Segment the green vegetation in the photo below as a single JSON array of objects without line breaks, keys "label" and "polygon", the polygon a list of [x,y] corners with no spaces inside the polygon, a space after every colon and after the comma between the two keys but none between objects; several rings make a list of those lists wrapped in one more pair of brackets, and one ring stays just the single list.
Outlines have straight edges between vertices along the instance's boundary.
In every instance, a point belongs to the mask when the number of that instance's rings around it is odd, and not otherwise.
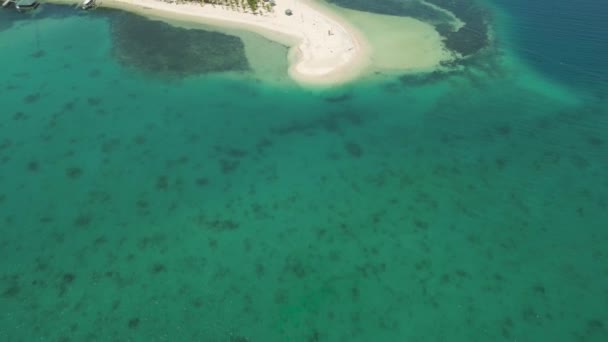
[{"label": "green vegetation", "polygon": [[258,4],[259,0],[247,0],[249,6],[253,11],[257,11],[258,7]]},{"label": "green vegetation", "polygon": [[250,12],[256,14],[260,14],[269,13],[273,11],[273,7],[270,1],[262,0],[185,0],[192,2],[200,2],[214,6],[218,5],[235,11],[244,12]]}]

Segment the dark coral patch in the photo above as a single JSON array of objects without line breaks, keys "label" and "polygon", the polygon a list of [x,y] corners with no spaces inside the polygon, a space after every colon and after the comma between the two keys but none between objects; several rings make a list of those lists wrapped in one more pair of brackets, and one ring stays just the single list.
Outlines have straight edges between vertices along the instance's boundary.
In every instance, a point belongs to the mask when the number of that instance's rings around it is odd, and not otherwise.
[{"label": "dark coral patch", "polygon": [[126,66],[133,66],[148,72],[169,76],[184,76],[194,74],[231,71],[245,71],[250,70],[249,64],[244,51],[244,45],[240,38],[216,32],[201,30],[178,28],[165,23],[126,13],[115,11],[106,11],[111,20],[111,29],[113,40],[113,54],[120,63]]},{"label": "dark coral patch", "polygon": [[83,173],[82,169],[81,169],[77,167],[71,167],[66,170],[66,175],[71,179],[77,179],[81,177]]},{"label": "dark coral patch", "polygon": [[220,167],[223,174],[227,174],[231,173],[237,169],[239,165],[239,161],[222,159],[222,160],[218,161],[220,162]]},{"label": "dark coral patch", "polygon": [[46,54],[47,53],[43,50],[38,50],[30,55],[32,56],[30,57],[35,58],[41,58],[45,56]]},{"label": "dark coral patch", "polygon": [[62,283],[69,284],[71,284],[75,279],[75,275],[71,273],[65,273],[62,277]]},{"label": "dark coral patch", "polygon": [[208,222],[208,227],[216,231],[224,231],[233,230],[237,229],[240,225],[238,222],[231,220],[213,220]]},{"label": "dark coral patch", "polygon": [[89,77],[94,78],[98,77],[99,75],[100,77],[101,71],[98,69],[94,69],[89,72]]},{"label": "dark coral patch", "polygon": [[18,121],[26,120],[28,117],[29,116],[20,111],[17,112],[13,114],[13,120]]},{"label": "dark coral patch", "polygon": [[130,318],[127,324],[130,329],[135,329],[139,326],[140,322],[140,319],[138,318]]},{"label": "dark coral patch", "polygon": [[165,265],[160,263],[157,263],[152,266],[151,271],[152,274],[159,274],[167,271],[167,269]]},{"label": "dark coral patch", "polygon": [[156,185],[156,189],[160,191],[164,191],[168,189],[169,185],[168,177],[164,175],[157,177]]},{"label": "dark coral patch", "polygon": [[87,214],[82,214],[84,215],[79,215],[74,221],[74,225],[81,228],[89,226],[92,221],[92,216],[91,216]]},{"label": "dark coral patch", "polygon": [[102,99],[98,97],[91,97],[87,99],[87,103],[91,106],[98,106],[102,101]]},{"label": "dark coral patch", "polygon": [[465,56],[469,56],[474,54],[481,50],[489,44],[488,12],[472,0],[462,0],[458,1],[448,0],[426,0],[429,2],[450,11],[465,23],[463,27],[456,31],[446,25],[437,25],[436,28],[439,33],[445,37],[445,43],[447,48]]},{"label": "dark coral patch", "polygon": [[195,180],[197,185],[202,187],[207,185],[209,184],[209,180],[206,178],[202,177]]},{"label": "dark coral patch", "polygon": [[363,150],[360,145],[357,144],[353,142],[349,142],[345,144],[345,150],[349,153],[351,157],[356,158],[360,158],[363,154]]},{"label": "dark coral patch", "polygon": [[14,283],[5,288],[2,294],[3,297],[8,298],[13,298],[17,296],[18,296],[21,291],[21,289],[17,283]]},{"label": "dark coral patch", "polygon": [[39,169],[39,163],[36,161],[32,161],[28,163],[27,168],[30,172],[37,172]]},{"label": "dark coral patch", "polygon": [[40,98],[40,93],[33,93],[35,94],[30,94],[24,97],[24,99],[23,99],[26,104],[31,104],[37,102]]}]

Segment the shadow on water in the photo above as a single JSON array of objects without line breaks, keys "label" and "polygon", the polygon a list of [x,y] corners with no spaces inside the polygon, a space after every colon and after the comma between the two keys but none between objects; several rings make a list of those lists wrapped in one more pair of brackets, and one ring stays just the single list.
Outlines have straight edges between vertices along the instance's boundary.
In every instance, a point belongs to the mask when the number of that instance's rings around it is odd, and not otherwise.
[{"label": "shadow on water", "polygon": [[[474,55],[485,47],[489,45],[488,24],[488,12],[474,0],[426,0],[427,5],[421,1],[387,0],[368,1],[364,0],[326,0],[331,3],[346,8],[380,14],[412,17],[434,25],[439,34],[445,38],[445,43],[447,48],[464,56]],[[449,22],[451,18],[441,11],[427,4],[435,5],[451,12],[466,24],[455,32]]]},{"label": "shadow on water", "polygon": [[244,51],[244,45],[240,38],[220,33],[202,30],[178,28],[165,23],[120,11],[110,10],[100,11],[109,18],[111,25],[111,32],[113,43],[113,56],[123,65],[140,69],[148,72],[157,73],[167,76],[182,76],[217,72],[238,71],[249,71],[250,67]]}]

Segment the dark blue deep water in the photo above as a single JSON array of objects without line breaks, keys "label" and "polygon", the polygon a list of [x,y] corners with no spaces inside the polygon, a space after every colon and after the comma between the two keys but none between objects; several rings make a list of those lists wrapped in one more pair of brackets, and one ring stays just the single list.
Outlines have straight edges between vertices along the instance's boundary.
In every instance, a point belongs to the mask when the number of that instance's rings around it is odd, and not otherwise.
[{"label": "dark blue deep water", "polygon": [[508,12],[512,26],[514,49],[536,68],[542,71],[546,75],[567,82],[575,87],[580,86],[585,87],[593,91],[603,87],[602,94],[607,95],[608,80],[608,1],[596,0],[559,1],[547,0],[493,0],[497,4]]}]

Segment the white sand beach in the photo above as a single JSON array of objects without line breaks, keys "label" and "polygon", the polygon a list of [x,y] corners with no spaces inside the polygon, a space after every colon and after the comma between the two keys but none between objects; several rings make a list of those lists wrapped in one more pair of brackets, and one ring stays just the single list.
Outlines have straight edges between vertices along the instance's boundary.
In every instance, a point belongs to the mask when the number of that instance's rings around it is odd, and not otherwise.
[{"label": "white sand beach", "polygon": [[[121,9],[155,18],[194,22],[253,31],[291,48],[289,55],[290,64],[289,75],[299,83],[314,85],[332,85],[346,82],[377,71],[398,70],[408,71],[417,70],[428,70],[438,66],[440,62],[452,57],[446,53],[440,37],[431,25],[411,18],[403,18],[377,15],[368,13],[345,10],[310,0],[275,0],[273,11],[262,14],[255,14],[211,4],[187,3],[179,3],[156,0],[104,0],[97,3],[104,7]],[[368,28],[378,26],[383,30],[383,34],[377,34],[375,29]],[[55,2],[74,3],[76,0],[51,0]],[[373,34],[359,31],[359,27],[364,27]],[[288,9],[292,11],[293,15],[285,15]],[[357,24],[356,28],[350,22]]]},{"label": "white sand beach", "polygon": [[[191,3],[172,3],[156,0],[103,0],[102,6],[127,10],[151,16],[187,20],[196,20],[204,23],[253,30],[271,39],[292,47],[290,54],[292,62],[289,71],[292,78],[301,83],[310,84],[328,84],[341,83],[356,78],[369,64],[369,51],[362,35],[335,14],[308,0],[276,0],[273,12],[261,15],[238,11],[217,5],[207,4],[203,5]],[[294,13],[290,17],[284,13],[288,8]]]}]

